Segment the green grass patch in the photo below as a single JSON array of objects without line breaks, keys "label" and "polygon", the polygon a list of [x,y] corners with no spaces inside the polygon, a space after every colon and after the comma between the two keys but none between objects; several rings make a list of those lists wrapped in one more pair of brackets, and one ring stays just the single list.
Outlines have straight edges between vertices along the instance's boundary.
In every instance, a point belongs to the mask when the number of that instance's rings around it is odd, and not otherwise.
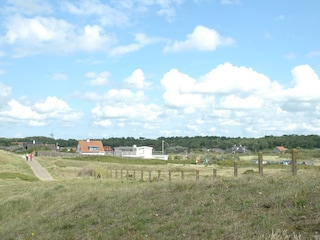
[{"label": "green grass patch", "polygon": [[14,172],[0,172],[0,179],[19,179],[25,181],[40,181],[34,176],[25,174]]}]

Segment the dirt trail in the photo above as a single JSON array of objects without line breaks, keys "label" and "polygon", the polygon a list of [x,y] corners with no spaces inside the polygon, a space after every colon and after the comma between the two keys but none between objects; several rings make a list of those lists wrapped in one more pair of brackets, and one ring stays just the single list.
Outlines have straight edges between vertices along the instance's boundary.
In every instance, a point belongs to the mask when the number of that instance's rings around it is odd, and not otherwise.
[{"label": "dirt trail", "polygon": [[41,166],[39,162],[33,158],[31,162],[31,160],[26,161],[29,166],[30,166],[34,173],[40,180],[45,181],[51,181],[55,180],[53,178],[47,170]]}]

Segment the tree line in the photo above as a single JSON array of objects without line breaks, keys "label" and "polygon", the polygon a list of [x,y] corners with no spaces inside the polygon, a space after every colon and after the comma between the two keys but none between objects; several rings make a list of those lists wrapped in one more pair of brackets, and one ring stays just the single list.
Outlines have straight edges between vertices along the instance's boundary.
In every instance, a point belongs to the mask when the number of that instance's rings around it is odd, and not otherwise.
[{"label": "tree line", "polygon": [[[240,145],[244,146],[254,152],[276,148],[276,146],[283,146],[288,149],[298,148],[311,149],[320,148],[320,135],[293,135],[273,136],[271,135],[258,138],[236,137],[205,136],[179,137],[180,136],[172,137],[161,137],[154,139],[150,139],[141,137],[137,138],[131,137],[126,137],[95,139],[91,140],[101,140],[104,146],[111,146],[112,148],[122,146],[131,146],[135,145],[140,146],[149,146],[153,147],[155,151],[160,151],[165,150],[166,153],[174,152],[197,151],[204,149],[219,149],[226,150],[235,145],[239,146]],[[43,143],[44,144],[56,144],[62,147],[77,147],[78,139],[54,139],[49,137],[37,136],[21,138],[0,138],[0,146],[7,147],[20,142],[30,142],[34,141]]]}]

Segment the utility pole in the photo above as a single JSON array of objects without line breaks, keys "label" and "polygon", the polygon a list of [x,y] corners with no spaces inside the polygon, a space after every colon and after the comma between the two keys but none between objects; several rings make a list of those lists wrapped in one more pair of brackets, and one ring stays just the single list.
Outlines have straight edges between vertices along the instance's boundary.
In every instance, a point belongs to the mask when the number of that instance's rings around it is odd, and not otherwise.
[{"label": "utility pole", "polygon": [[162,154],[164,154],[164,140],[162,140]]}]

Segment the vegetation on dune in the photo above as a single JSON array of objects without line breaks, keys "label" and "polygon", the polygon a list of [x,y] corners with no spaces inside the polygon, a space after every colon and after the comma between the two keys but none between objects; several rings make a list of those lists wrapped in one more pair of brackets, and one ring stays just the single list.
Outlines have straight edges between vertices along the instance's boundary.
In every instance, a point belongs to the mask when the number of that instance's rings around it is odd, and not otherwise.
[{"label": "vegetation on dune", "polygon": [[152,183],[96,180],[19,184],[2,186],[0,207],[1,211],[0,220],[0,239],[7,239],[268,239],[274,234],[289,236],[300,236],[300,239],[309,239],[317,234],[320,230],[318,197],[320,193],[318,174],[314,172],[307,177],[303,176],[286,178],[280,177],[271,177],[261,178],[253,176],[248,176],[236,179],[220,178],[213,181],[192,182],[188,181],[171,183],[165,182],[156,182]]},{"label": "vegetation on dune", "polygon": [[[262,239],[318,239],[320,230],[320,205],[317,200],[320,192],[319,166],[300,166],[298,176],[292,176],[286,166],[270,165],[274,168],[278,167],[277,173],[267,174],[262,178],[254,171],[245,171],[237,177],[227,177],[207,178],[201,177],[199,181],[192,180],[156,181],[142,181],[123,178],[95,178],[91,172],[105,169],[105,164],[135,167],[124,162],[112,163],[89,159],[73,160],[58,158],[38,158],[39,162],[54,174],[57,180],[52,182],[31,181],[20,177],[12,178],[7,176],[33,176],[29,167],[21,156],[0,151],[1,166],[0,173],[0,239],[118,239]],[[252,159],[247,156],[247,160],[239,160],[244,162],[243,168],[252,166]],[[156,165],[138,165],[144,168],[166,166],[153,163]],[[70,171],[76,173],[71,179],[65,178]],[[220,161],[228,166],[232,161]]]}]

